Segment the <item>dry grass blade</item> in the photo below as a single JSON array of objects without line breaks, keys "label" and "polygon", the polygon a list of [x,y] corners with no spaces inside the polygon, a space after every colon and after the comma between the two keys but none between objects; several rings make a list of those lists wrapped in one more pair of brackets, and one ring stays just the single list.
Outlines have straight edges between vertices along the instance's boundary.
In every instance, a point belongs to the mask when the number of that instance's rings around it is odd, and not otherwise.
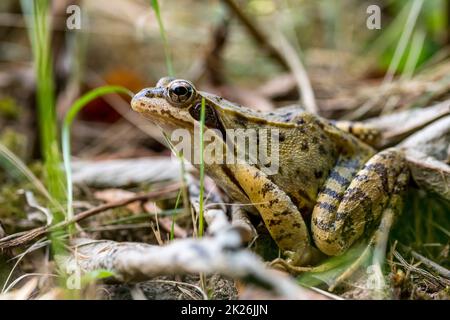
[{"label": "dry grass blade", "polygon": [[11,163],[14,167],[16,169],[26,178],[31,182],[38,191],[54,205],[61,209],[62,211],[63,207],[59,203],[55,201],[41,181],[36,177],[18,157],[3,145],[0,142],[0,156],[4,157],[7,161]]},{"label": "dry grass blade", "polygon": [[199,292],[203,299],[204,300],[208,300],[208,297],[206,293],[198,286],[188,283],[179,281],[163,280],[152,280],[149,282],[160,283],[165,283],[174,285],[179,286],[185,286],[194,289],[198,292]]},{"label": "dry grass blade", "polygon": [[24,300],[29,298],[38,285],[38,279],[39,278],[35,277],[31,279],[24,285],[21,288],[8,293],[4,293],[0,294],[0,300]]},{"label": "dry grass blade", "polygon": [[450,280],[450,270],[447,269],[436,263],[425,257],[414,251],[411,252],[411,253],[413,257],[414,257],[420,261],[426,266],[435,272],[444,277]]},{"label": "dry grass blade", "polygon": [[82,212],[78,214],[72,219],[65,221],[59,223],[49,227],[39,227],[25,233],[26,234],[20,233],[15,239],[13,234],[5,238],[0,239],[0,249],[2,249],[22,245],[36,238],[49,232],[57,230],[68,226],[94,215],[105,211],[111,209],[124,206],[137,201],[143,201],[157,198],[168,194],[169,193],[174,192],[179,189],[179,184],[172,184],[160,190],[139,195],[120,201],[108,203]]},{"label": "dry grass blade", "polygon": [[285,58],[289,67],[293,74],[296,81],[303,105],[306,110],[312,113],[317,114],[318,110],[312,86],[310,81],[306,70],[300,59],[298,54],[293,47],[282,33],[279,33],[277,36],[280,45],[283,51],[281,51]]},{"label": "dry grass blade", "polygon": [[410,272],[413,272],[421,275],[421,276],[437,286],[445,287],[450,285],[450,281],[446,279],[436,276],[425,270],[417,267],[409,263],[402,257],[398,251],[394,251],[393,254],[403,267]]}]

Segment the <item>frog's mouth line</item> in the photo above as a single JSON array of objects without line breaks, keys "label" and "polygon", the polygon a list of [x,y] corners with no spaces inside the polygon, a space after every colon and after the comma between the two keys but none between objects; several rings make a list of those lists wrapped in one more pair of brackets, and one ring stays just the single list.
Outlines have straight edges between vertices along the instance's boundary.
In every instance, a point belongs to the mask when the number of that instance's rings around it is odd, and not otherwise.
[{"label": "frog's mouth line", "polygon": [[138,113],[152,121],[158,124],[163,123],[174,128],[188,128],[193,127],[193,122],[187,121],[175,116],[166,105],[166,101],[163,95],[164,90],[159,88],[152,88],[150,89],[144,89],[137,93],[132,99],[131,103],[131,108]]}]

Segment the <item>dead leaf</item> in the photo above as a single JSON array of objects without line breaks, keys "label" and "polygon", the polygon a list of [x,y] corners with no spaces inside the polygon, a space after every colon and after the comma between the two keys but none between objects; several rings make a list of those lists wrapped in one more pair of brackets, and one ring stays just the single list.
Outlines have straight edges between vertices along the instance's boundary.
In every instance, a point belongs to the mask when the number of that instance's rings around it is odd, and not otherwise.
[{"label": "dead leaf", "polygon": [[[118,201],[125,200],[136,196],[136,193],[121,189],[104,189],[106,190],[96,191],[93,196],[97,199],[108,203]],[[127,205],[126,208],[132,212],[132,213],[137,214],[142,212],[140,202],[134,202]]]}]

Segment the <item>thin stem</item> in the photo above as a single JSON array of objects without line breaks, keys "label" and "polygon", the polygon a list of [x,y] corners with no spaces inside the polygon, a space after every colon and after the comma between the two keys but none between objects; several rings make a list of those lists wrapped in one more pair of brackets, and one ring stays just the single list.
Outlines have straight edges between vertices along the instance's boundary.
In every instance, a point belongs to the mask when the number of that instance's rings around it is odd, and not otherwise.
[{"label": "thin stem", "polygon": [[205,112],[205,100],[206,99],[202,98],[201,103],[200,126],[200,135],[199,133],[200,139],[200,181],[199,204],[199,225],[198,236],[202,238],[204,231],[204,174],[204,134]]},{"label": "thin stem", "polygon": [[151,4],[155,12],[158,24],[159,25],[160,35],[163,42],[164,49],[165,55],[165,59],[167,71],[169,76],[174,76],[174,71],[172,63],[170,51],[169,46],[164,27],[161,16],[158,0],[151,0]]},{"label": "thin stem", "polygon": [[123,93],[132,96],[134,95],[126,88],[118,86],[104,86],[95,89],[87,93],[75,101],[66,114],[64,119],[62,131],[62,141],[63,159],[66,176],[67,200],[67,220],[74,218],[72,205],[73,201],[73,195],[72,176],[70,156],[71,155],[70,136],[70,130],[72,123],[79,111],[91,101],[103,95],[111,93]]}]

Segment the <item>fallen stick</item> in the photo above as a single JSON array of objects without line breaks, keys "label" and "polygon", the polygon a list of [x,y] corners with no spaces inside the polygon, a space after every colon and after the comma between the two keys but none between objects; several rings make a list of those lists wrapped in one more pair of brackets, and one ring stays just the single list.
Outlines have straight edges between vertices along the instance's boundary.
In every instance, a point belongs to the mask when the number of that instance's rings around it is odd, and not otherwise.
[{"label": "fallen stick", "polygon": [[97,160],[85,160],[73,162],[73,182],[76,184],[85,184],[92,186],[104,188],[109,187],[121,188],[131,184],[150,183],[161,181],[180,181],[180,164],[178,160],[174,160],[169,157],[141,157],[143,158],[121,159]]},{"label": "fallen stick", "polygon": [[242,24],[248,32],[253,38],[269,56],[275,60],[281,67],[287,70],[290,70],[289,66],[282,55],[277,47],[273,45],[265,34],[261,31],[260,27],[255,24],[239,7],[233,0],[223,0],[222,2],[227,6],[236,17]]},{"label": "fallen stick", "polygon": [[199,240],[194,238],[175,240],[166,245],[162,246],[128,242],[122,243],[106,240],[89,240],[79,239],[77,244],[73,247],[73,254],[69,256],[57,256],[56,259],[63,270],[80,270],[81,274],[101,269],[113,272],[112,280],[122,282],[133,283],[151,279],[157,276],[183,274],[213,274],[217,273],[239,279],[266,288],[287,299],[328,299],[323,295],[299,286],[287,275],[267,268],[258,256],[247,249],[241,248],[240,232],[234,228],[213,237],[205,237]]},{"label": "fallen stick", "polygon": [[[259,256],[244,247],[245,240],[243,238],[242,226],[233,226],[228,219],[223,206],[218,205],[213,203],[208,204],[214,208],[206,207],[204,215],[208,225],[208,235],[202,238],[191,238],[175,240],[161,246],[132,242],[119,243],[114,241],[81,239],[76,240],[70,254],[66,256],[57,256],[56,259],[62,270],[79,270],[81,274],[100,269],[111,271],[113,280],[123,282],[137,282],[150,279],[162,275],[189,274],[220,274],[249,282],[269,289],[286,299],[329,299],[321,294],[301,287],[287,275],[267,268]],[[194,183],[191,187],[190,196],[194,210],[198,210],[198,197]]]}]

